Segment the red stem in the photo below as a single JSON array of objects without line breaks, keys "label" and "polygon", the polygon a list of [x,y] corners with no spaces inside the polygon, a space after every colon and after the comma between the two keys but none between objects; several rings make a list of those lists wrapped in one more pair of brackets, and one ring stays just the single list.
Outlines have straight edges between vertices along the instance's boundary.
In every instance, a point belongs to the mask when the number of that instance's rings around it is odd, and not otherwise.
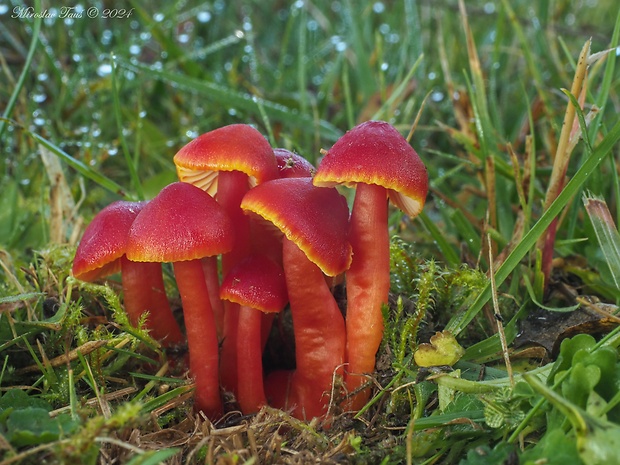
[{"label": "red stem", "polygon": [[211,419],[216,419],[222,415],[223,409],[220,394],[218,370],[218,342],[214,317],[200,260],[190,260],[192,261],[177,262],[173,264],[177,284],[182,301],[190,358],[190,371],[195,381],[196,386],[195,395],[195,405],[197,410],[202,410]]},{"label": "red stem", "polygon": [[154,339],[161,341],[163,345],[167,347],[181,344],[185,339],[172,312],[166,295],[160,263],[132,262],[124,256],[121,259],[121,275],[125,309],[132,325],[137,325],[139,320],[146,311],[150,312],[145,325]]},{"label": "red stem", "polygon": [[338,372],[344,361],[345,339],[345,329],[343,317],[320,269],[307,259],[306,255],[292,242],[285,238],[283,245],[283,256],[285,276],[288,290],[292,314],[296,349],[296,368],[291,381],[291,392],[298,402],[293,414],[300,418],[308,419],[324,415],[327,411],[334,373]]},{"label": "red stem", "polygon": [[223,208],[231,219],[235,233],[235,241],[232,250],[222,256],[222,270],[225,276],[230,269],[249,254],[251,246],[249,218],[240,207],[242,198],[248,190],[248,178],[246,174],[239,171],[221,171],[218,176],[218,188],[216,196],[217,201]]},{"label": "red stem", "polygon": [[248,414],[257,412],[266,402],[263,381],[262,350],[261,331],[262,311],[241,305],[239,314],[238,327],[237,354],[238,392],[237,399],[243,413]]},{"label": "red stem", "polygon": [[[232,221],[235,233],[235,242],[232,250],[222,256],[222,272],[224,276],[241,260],[250,254],[250,246],[249,219],[240,208],[241,201],[248,189],[248,176],[240,171],[221,171],[218,176],[218,188],[216,196],[217,201],[224,209]],[[239,314],[239,305],[231,302],[223,302],[224,310],[223,337],[221,351],[221,380],[223,387],[236,394],[238,390],[237,370],[233,368],[237,366],[237,330]]]},{"label": "red stem", "polygon": [[[376,185],[358,184],[350,221],[350,240],[353,251],[353,259],[350,269],[346,272],[347,298],[347,315],[346,319],[347,337],[345,384],[350,394],[366,382],[365,374],[373,373],[375,366],[375,359],[383,334],[382,306],[387,303],[390,284],[390,267],[387,198],[387,193],[384,188]],[[368,388],[361,391],[350,399],[346,408],[355,411],[361,409],[368,400],[371,392]]]},{"label": "red stem", "polygon": [[223,336],[224,318],[224,306],[222,301],[219,297],[219,292],[220,284],[219,279],[217,257],[215,256],[202,258],[201,260],[205,279],[216,324],[216,328],[218,336]]}]

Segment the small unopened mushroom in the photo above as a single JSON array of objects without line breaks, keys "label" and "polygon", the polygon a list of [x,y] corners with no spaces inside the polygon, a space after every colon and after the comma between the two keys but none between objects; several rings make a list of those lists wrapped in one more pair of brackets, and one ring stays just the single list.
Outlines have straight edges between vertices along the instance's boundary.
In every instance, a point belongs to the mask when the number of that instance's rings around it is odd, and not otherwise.
[{"label": "small unopened mushroom", "polygon": [[306,159],[300,155],[283,148],[275,148],[274,151],[278,166],[280,178],[299,177],[312,177],[317,169]]},{"label": "small unopened mushroom", "polygon": [[177,182],[167,186],[142,209],[130,228],[127,249],[128,258],[135,261],[148,262],[172,262],[175,276],[182,303],[190,358],[190,372],[196,383],[195,406],[212,419],[219,417],[223,410],[219,385],[218,341],[213,313],[201,263],[202,258],[225,253],[233,247],[233,228],[230,219],[213,198],[199,188],[186,183]]},{"label": "small unopened mushroom", "polygon": [[289,378],[287,373],[275,372],[266,383],[267,395],[275,407],[292,407],[294,416],[307,419],[326,415],[335,375],[339,373],[344,360],[345,338],[344,318],[326,282],[325,275],[334,276],[344,272],[351,264],[351,247],[347,239],[348,217],[349,213],[345,199],[334,189],[313,187],[311,178],[287,178],[266,182],[254,188],[247,193],[241,205],[245,211],[259,216],[271,223],[283,233],[283,265],[293,320],[296,368],[290,377],[290,388],[282,386]]},{"label": "small unopened mushroom", "polygon": [[[365,375],[374,372],[376,354],[383,336],[382,305],[387,304],[390,282],[388,216],[388,196],[396,206],[411,217],[417,216],[423,208],[428,189],[428,176],[425,166],[415,151],[396,129],[388,123],[380,121],[369,121],[356,126],[340,138],[325,155],[320,163],[314,178],[315,186],[331,187],[341,184],[357,187],[351,214],[350,239],[353,249],[353,262],[346,274],[347,298],[347,366],[345,380],[348,391],[352,393],[365,383]],[[369,398],[370,390],[364,389],[354,396],[347,407],[352,410],[359,410]]]},{"label": "small unopened mushroom", "polygon": [[93,281],[120,271],[123,291],[124,306],[131,324],[137,325],[144,313],[149,312],[145,324],[151,335],[165,346],[173,346],[183,342],[184,338],[171,310],[166,294],[163,281],[161,263],[138,263],[128,260],[126,256],[127,244],[130,227],[138,214],[147,202],[116,201],[106,207],[96,215],[86,229],[75,254],[72,271],[76,278],[86,281]]},{"label": "small unopened mushroom", "polygon": [[[224,277],[220,290],[220,298],[240,304],[237,339],[237,364],[238,392],[237,397],[241,410],[245,414],[256,413],[262,406],[267,404],[264,390],[262,356],[263,348],[262,325],[270,322],[272,318],[264,318],[265,314],[274,315],[284,309],[288,301],[287,289],[282,267],[265,255],[253,254],[240,262]],[[227,367],[224,369],[235,369],[235,367]]]}]

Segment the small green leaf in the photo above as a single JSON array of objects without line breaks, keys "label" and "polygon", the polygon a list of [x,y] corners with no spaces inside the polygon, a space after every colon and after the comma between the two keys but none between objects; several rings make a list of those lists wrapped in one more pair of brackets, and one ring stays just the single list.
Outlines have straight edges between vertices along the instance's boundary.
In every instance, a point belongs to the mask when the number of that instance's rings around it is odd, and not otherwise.
[{"label": "small green leaf", "polygon": [[127,465],[157,465],[162,463],[166,460],[172,457],[180,451],[176,448],[168,448],[163,450],[153,451],[148,451],[142,454],[138,455],[134,457],[125,464]]},{"label": "small green leaf", "polygon": [[38,398],[29,396],[21,390],[17,389],[11,389],[0,398],[0,412],[8,409],[15,410],[31,408],[41,409],[47,412],[52,410],[52,408],[47,401]]},{"label": "small green leaf", "polygon": [[520,463],[527,465],[532,465],[540,463],[544,463],[547,465],[562,465],[571,464],[578,465],[583,463],[579,456],[574,438],[567,435],[562,429],[558,428],[547,432],[535,447],[525,452],[521,457]]}]

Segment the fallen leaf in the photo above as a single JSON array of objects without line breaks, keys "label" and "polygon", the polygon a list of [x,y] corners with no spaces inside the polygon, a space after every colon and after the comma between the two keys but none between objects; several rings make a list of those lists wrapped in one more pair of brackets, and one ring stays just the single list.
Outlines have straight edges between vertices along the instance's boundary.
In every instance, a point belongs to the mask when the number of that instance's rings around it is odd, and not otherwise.
[{"label": "fallen leaf", "polygon": [[430,339],[430,343],[426,343],[420,344],[414,355],[414,359],[416,364],[421,367],[442,366],[446,365],[451,366],[455,364],[463,355],[465,351],[461,345],[457,342],[455,337],[448,331],[436,332]]}]

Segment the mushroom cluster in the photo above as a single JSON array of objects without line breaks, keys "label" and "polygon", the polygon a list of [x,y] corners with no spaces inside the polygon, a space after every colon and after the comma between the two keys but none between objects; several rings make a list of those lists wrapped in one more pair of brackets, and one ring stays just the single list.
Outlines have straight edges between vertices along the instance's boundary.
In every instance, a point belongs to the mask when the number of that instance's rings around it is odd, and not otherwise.
[{"label": "mushroom cluster", "polygon": [[[188,344],[189,372],[195,383],[194,407],[215,420],[223,414],[222,391],[232,392],[243,414],[256,413],[264,404],[286,409],[301,420],[327,416],[330,402],[342,399],[343,410],[358,411],[368,400],[367,376],[375,370],[375,359],[383,334],[382,306],[387,304],[390,278],[389,259],[388,198],[406,214],[414,218],[423,207],[428,188],[427,170],[415,151],[394,127],[383,121],[368,121],[348,131],[326,153],[316,170],[305,158],[281,148],[273,149],[262,134],[247,124],[233,124],[206,133],[188,143],[174,157],[179,182],[171,183],[149,202],[115,202],[101,211],[87,227],[75,255],[73,273],[76,278],[93,281],[120,271],[125,307],[132,325],[144,319],[147,330],[166,347]],[[294,341],[295,367],[291,369],[263,367],[263,355],[275,319],[287,306],[291,311]],[[180,326],[171,311],[163,285],[161,263],[171,263],[182,303],[184,324]],[[341,185],[357,187],[352,209],[336,188]],[[342,282],[346,288],[346,308],[338,305],[333,293],[334,284]]]}]

